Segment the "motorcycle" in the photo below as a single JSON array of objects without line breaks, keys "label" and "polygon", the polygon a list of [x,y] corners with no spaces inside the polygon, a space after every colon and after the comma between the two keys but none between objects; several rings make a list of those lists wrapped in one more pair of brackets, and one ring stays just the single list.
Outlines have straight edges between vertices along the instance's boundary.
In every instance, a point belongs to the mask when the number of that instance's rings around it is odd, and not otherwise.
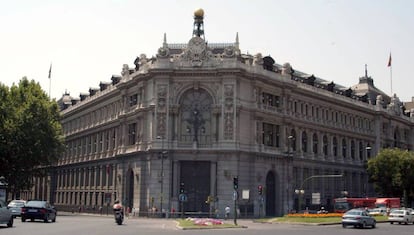
[{"label": "motorcycle", "polygon": [[124,217],[122,209],[114,209],[115,222],[119,225],[122,225]]}]

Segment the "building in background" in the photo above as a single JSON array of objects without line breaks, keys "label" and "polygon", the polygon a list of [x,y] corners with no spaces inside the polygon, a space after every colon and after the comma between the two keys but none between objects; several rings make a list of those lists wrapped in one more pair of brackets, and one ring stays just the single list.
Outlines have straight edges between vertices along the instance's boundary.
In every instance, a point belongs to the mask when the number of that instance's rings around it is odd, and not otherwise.
[{"label": "building in background", "polygon": [[101,82],[98,88],[92,88],[78,98],[65,94],[60,101],[62,118],[67,150],[47,177],[35,180],[35,188],[26,197],[48,199],[62,209],[76,208],[93,211],[104,208],[118,199],[126,206],[141,214],[169,211],[193,213],[208,213],[218,208],[222,216],[227,205],[234,205],[234,187],[238,190],[237,201],[242,216],[275,216],[307,208],[318,208],[332,209],[333,199],[342,196],[359,197],[376,196],[365,170],[366,161],[382,148],[395,147],[412,150],[414,142],[412,113],[406,112],[397,97],[389,97],[374,86],[373,80],[366,72],[355,87],[348,88],[296,70],[288,63],[278,64],[269,56],[241,54],[237,33],[234,43],[207,43],[204,37],[204,12],[200,9],[194,13],[193,35],[186,44],[168,44],[166,35],[155,57],[149,58],[143,54],[134,61],[135,67],[124,65],[120,76],[112,76],[111,82]]}]

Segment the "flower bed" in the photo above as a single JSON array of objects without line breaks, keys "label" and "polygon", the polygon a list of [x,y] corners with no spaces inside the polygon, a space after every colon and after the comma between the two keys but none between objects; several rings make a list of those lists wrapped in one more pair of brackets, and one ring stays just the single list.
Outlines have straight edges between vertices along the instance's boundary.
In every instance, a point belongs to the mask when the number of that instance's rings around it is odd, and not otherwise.
[{"label": "flower bed", "polygon": [[195,224],[193,225],[207,226],[216,225],[220,225],[224,224],[222,220],[209,218],[187,218],[187,220],[191,221]]},{"label": "flower bed", "polygon": [[342,217],[343,213],[322,213],[318,214],[300,213],[297,213],[293,214],[288,214],[287,217],[292,217],[309,218],[319,218],[336,217]]}]

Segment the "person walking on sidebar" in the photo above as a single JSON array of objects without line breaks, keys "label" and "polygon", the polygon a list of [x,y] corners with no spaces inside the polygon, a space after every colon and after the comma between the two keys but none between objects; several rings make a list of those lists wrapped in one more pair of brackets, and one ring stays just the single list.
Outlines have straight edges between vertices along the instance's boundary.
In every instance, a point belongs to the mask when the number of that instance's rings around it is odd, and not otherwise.
[{"label": "person walking on sidebar", "polygon": [[225,208],[225,219],[228,219],[230,214],[230,210],[231,210],[229,206],[227,205]]}]

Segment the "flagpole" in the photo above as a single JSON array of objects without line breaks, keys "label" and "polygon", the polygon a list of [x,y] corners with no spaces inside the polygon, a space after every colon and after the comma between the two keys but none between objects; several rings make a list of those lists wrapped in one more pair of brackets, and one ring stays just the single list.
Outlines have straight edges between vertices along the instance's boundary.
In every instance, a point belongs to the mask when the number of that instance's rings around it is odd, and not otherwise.
[{"label": "flagpole", "polygon": [[388,66],[390,69],[390,84],[391,94],[391,98],[393,95],[392,80],[392,62],[391,51],[390,53],[388,62]]},{"label": "flagpole", "polygon": [[390,78],[391,92],[391,96],[393,96],[393,92],[392,81],[392,64],[390,67]]},{"label": "flagpole", "polygon": [[51,101],[51,74],[52,64],[51,62],[48,76],[49,80],[49,98]]},{"label": "flagpole", "polygon": [[49,98],[51,101],[51,80],[49,77]]}]

